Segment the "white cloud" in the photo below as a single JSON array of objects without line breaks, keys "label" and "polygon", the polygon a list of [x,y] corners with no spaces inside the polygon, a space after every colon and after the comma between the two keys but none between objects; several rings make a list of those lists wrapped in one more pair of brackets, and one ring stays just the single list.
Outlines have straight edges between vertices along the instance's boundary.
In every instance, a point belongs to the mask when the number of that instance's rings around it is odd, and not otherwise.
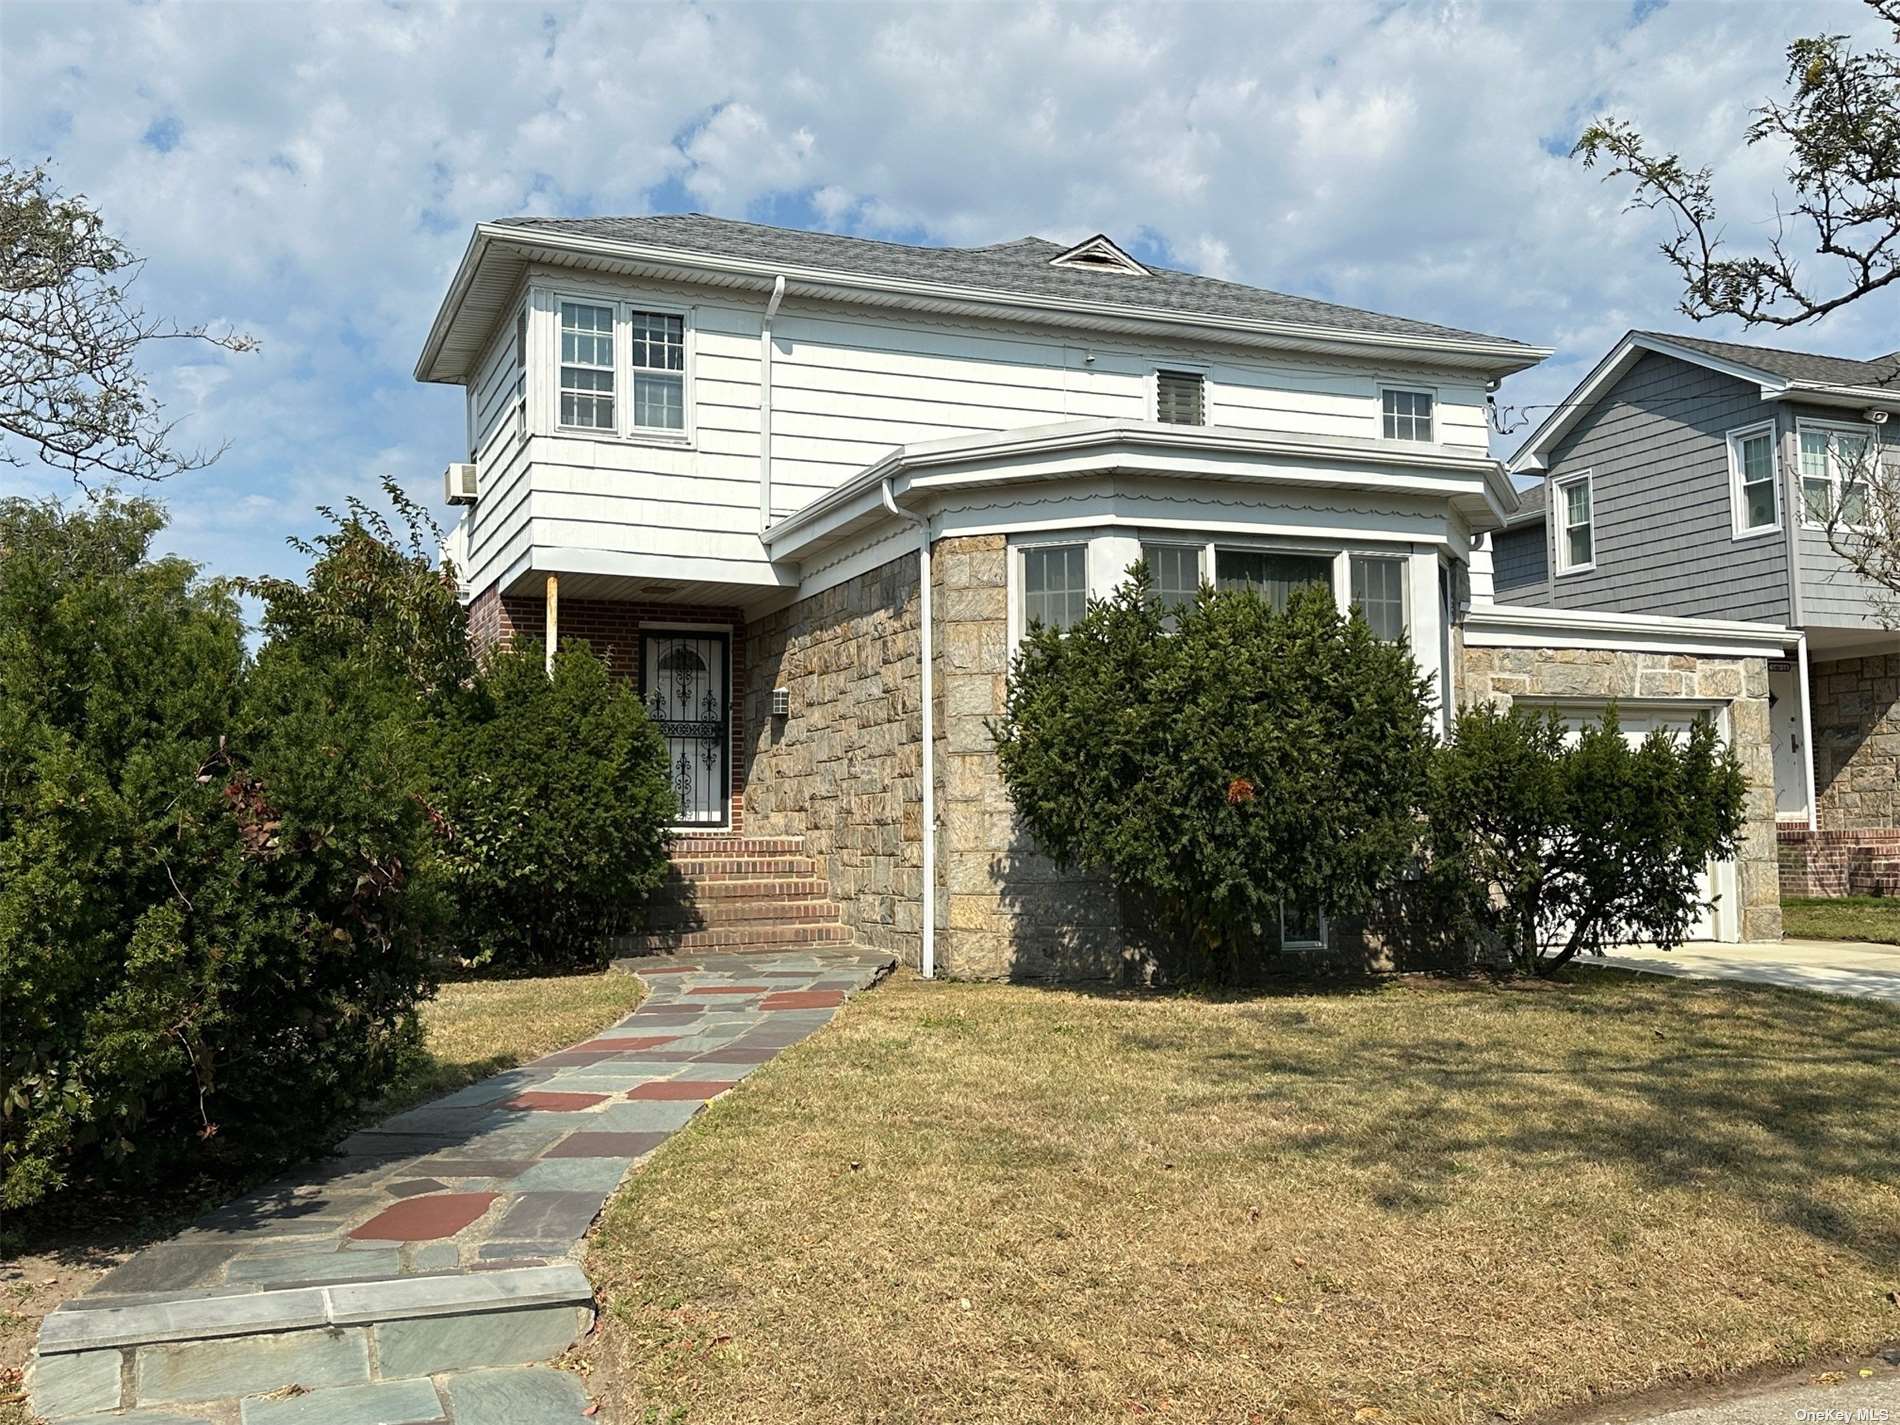
[{"label": "white cloud", "polygon": [[[798,215],[839,230],[971,244],[1037,234],[1160,241],[1173,263],[1248,282],[1559,346],[1560,358],[1508,385],[1502,399],[1521,405],[1554,400],[1629,325],[1674,325],[1675,284],[1653,249],[1666,229],[1564,154],[1578,129],[1599,112],[1636,118],[1656,140],[1711,164],[1738,241],[1770,215],[1779,157],[1739,142],[1748,107],[1781,88],[1781,49],[1792,35],[1844,28],[1883,38],[1869,11],[1821,0],[1772,6],[1669,5],[1643,15],[1612,4],[1022,5],[477,4],[129,5],[11,0],[0,67],[0,125],[16,158],[51,154],[67,187],[88,193],[147,262],[141,300],[180,320],[228,319],[264,340],[255,357],[179,353],[157,376],[189,443],[233,445],[218,467],[171,483],[177,547],[228,572],[290,565],[281,536],[312,527],[311,505],[369,491],[384,470],[424,494],[463,440],[459,392],[413,384],[409,369],[473,222],[514,213],[639,212],[687,203],[731,214]],[[1898,345],[1893,298],[1865,302],[1789,343],[1870,355]],[[30,475],[29,489],[59,488],[58,476]]]}]

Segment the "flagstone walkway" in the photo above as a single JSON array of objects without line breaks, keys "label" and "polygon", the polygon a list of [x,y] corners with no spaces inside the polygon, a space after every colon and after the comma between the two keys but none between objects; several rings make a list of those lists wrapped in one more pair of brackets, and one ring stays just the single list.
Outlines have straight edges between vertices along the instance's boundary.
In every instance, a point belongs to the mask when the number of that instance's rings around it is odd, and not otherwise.
[{"label": "flagstone walkway", "polygon": [[[816,950],[618,962],[644,978],[651,992],[633,1013],[599,1036],[394,1117],[345,1139],[332,1158],[214,1211],[174,1238],[142,1251],[45,1319],[29,1380],[34,1408],[49,1419],[240,1422],[244,1425],[399,1425],[505,1419],[511,1425],[575,1419],[584,1401],[571,1375],[492,1369],[553,1358],[591,1324],[592,1294],[577,1266],[581,1240],[624,1175],[717,1096],[828,1021],[849,994],[874,984],[892,967],[888,957]],[[508,1401],[502,1415],[475,1401]]]}]

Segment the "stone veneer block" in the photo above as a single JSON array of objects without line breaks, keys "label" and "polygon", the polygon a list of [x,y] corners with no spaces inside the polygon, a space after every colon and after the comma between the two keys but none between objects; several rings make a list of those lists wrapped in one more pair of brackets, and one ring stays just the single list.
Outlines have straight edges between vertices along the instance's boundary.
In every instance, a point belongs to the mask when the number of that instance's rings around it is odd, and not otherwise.
[{"label": "stone veneer block", "polygon": [[378,1322],[375,1327],[381,1373],[388,1379],[489,1366],[513,1365],[550,1358],[564,1350],[586,1327],[586,1311],[567,1305],[465,1315],[406,1319]]},{"label": "stone veneer block", "polygon": [[491,1192],[426,1194],[403,1199],[353,1230],[349,1235],[358,1240],[414,1241],[433,1240],[452,1236],[481,1217],[498,1196]]},{"label": "stone veneer block", "polygon": [[85,1352],[36,1357],[28,1365],[25,1382],[34,1413],[50,1418],[115,1409],[121,1404],[121,1353],[116,1348]]},{"label": "stone veneer block", "polygon": [[450,1376],[444,1383],[444,1390],[454,1410],[457,1425],[565,1425],[579,1418],[589,1401],[579,1378],[571,1372],[549,1369],[478,1371]]},{"label": "stone veneer block", "polygon": [[241,1425],[426,1425],[444,1419],[444,1408],[433,1385],[426,1379],[393,1380],[315,1391],[285,1399],[253,1398],[240,1401]]},{"label": "stone veneer block", "polygon": [[140,1404],[204,1401],[274,1391],[293,1384],[309,1389],[363,1383],[369,1380],[368,1334],[365,1330],[325,1328],[271,1335],[251,1335],[140,1346],[135,1353],[136,1402]]}]

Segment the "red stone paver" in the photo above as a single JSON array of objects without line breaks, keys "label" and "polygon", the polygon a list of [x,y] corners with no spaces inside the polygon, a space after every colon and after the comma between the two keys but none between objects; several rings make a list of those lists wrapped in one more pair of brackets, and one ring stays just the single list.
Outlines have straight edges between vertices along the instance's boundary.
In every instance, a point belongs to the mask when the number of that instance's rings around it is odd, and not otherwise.
[{"label": "red stone paver", "polygon": [[708,1099],[732,1087],[732,1081],[716,1081],[678,1079],[655,1081],[643,1084],[627,1092],[625,1097],[631,1100],[679,1101]]},{"label": "red stone paver", "polygon": [[842,991],[830,990],[806,990],[802,991],[782,991],[768,995],[761,1001],[760,1009],[765,1010],[830,1008],[842,1005],[844,998]]},{"label": "red stone paver", "polygon": [[611,1051],[596,1049],[584,1050],[577,1048],[547,1054],[533,1062],[536,1067],[581,1067],[593,1064],[611,1056]]},{"label": "red stone paver", "polygon": [[499,1107],[533,1111],[572,1112],[585,1110],[605,1101],[608,1095],[574,1092],[526,1091],[500,1102]]},{"label": "red stone paver", "polygon": [[657,1131],[633,1132],[598,1132],[582,1131],[571,1134],[543,1155],[550,1158],[593,1157],[639,1157],[659,1146],[671,1134]]},{"label": "red stone paver", "polygon": [[687,995],[700,996],[747,995],[763,994],[769,991],[769,986],[761,985],[709,986],[692,988],[686,991]]},{"label": "red stone paver", "polygon": [[424,1241],[452,1236],[482,1216],[499,1194],[489,1192],[435,1193],[405,1198],[349,1232],[350,1238],[362,1240]]},{"label": "red stone paver", "polygon": [[573,1051],[604,1051],[608,1054],[630,1051],[644,1050],[676,1041],[680,1035],[653,1035],[596,1039],[572,1046]]}]

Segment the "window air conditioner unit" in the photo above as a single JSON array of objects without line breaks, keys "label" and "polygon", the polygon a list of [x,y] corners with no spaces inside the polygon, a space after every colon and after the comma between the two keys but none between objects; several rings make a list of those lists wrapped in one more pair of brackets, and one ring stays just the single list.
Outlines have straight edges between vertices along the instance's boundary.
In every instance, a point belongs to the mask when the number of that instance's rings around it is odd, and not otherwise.
[{"label": "window air conditioner unit", "polygon": [[477,467],[473,462],[450,463],[446,468],[444,479],[446,501],[450,504],[474,504],[477,498]]}]

